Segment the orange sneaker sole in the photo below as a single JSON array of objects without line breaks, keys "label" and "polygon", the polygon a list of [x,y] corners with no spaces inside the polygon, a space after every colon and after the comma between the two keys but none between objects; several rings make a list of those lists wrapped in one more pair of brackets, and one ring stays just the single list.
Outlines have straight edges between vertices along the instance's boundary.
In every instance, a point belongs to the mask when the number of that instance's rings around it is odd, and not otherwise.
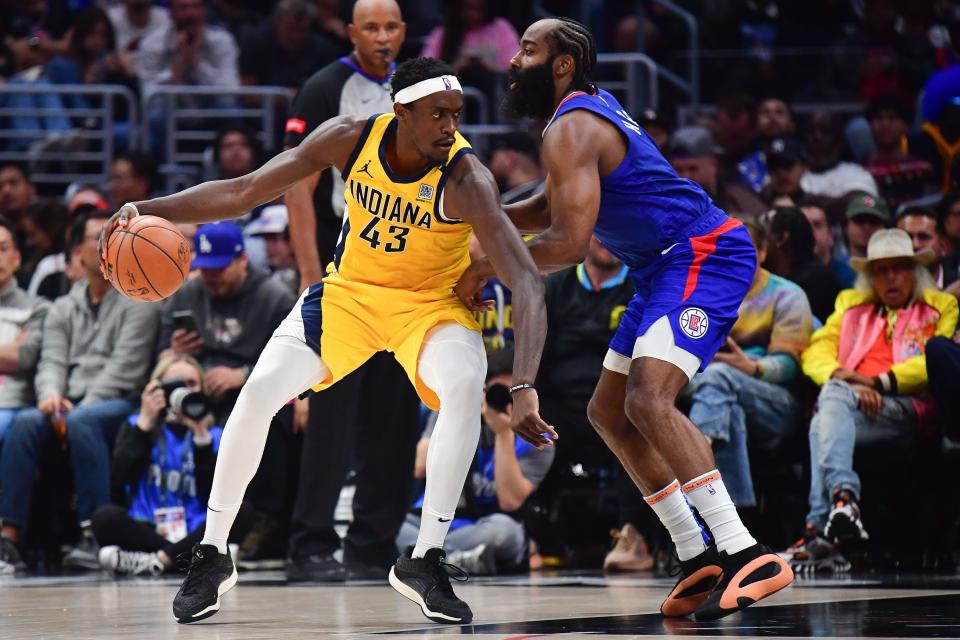
[{"label": "orange sneaker sole", "polygon": [[[708,598],[719,581],[722,574],[722,567],[715,565],[709,565],[698,570],[678,583],[662,605],[660,611],[663,616],[670,618],[690,616]],[[687,596],[680,596],[683,592],[695,586],[700,582],[707,580],[711,581],[703,590]]]}]

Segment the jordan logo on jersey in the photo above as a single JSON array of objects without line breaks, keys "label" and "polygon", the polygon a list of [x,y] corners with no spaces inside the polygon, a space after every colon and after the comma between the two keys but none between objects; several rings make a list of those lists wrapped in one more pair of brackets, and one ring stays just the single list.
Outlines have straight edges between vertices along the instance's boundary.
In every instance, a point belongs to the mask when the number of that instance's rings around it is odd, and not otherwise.
[{"label": "jordan logo on jersey", "polygon": [[366,173],[369,177],[373,178],[372,174],[370,172],[368,167],[369,167],[371,160],[368,160],[358,171],[357,173]]}]

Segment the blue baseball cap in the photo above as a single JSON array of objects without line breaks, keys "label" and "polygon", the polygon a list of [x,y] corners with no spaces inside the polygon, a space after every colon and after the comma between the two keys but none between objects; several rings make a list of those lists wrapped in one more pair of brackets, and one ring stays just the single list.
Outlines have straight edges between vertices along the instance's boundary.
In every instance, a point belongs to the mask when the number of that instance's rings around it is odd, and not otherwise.
[{"label": "blue baseball cap", "polygon": [[243,234],[241,228],[232,222],[223,221],[201,225],[197,230],[194,240],[195,258],[191,265],[191,269],[221,269],[226,267],[238,256],[243,253],[245,248]]}]

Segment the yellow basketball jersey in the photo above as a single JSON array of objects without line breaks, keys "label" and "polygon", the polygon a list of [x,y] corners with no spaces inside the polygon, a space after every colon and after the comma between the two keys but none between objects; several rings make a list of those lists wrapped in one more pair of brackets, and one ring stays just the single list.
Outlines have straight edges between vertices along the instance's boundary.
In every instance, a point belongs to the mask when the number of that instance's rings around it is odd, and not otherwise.
[{"label": "yellow basketball jersey", "polygon": [[394,113],[371,116],[343,171],[346,205],[343,225],[334,258],[334,277],[348,281],[411,291],[451,291],[470,262],[468,247],[472,232],[470,225],[443,215],[443,189],[454,164],[473,150],[468,142],[458,133],[445,165],[430,165],[420,175],[407,177],[394,174],[385,160],[387,143],[396,133],[397,123]]}]

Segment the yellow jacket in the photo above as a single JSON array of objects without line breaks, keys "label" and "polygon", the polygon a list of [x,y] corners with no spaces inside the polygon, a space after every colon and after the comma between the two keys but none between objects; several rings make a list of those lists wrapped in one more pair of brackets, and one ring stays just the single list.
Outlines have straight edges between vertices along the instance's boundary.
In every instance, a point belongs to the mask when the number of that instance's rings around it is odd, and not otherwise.
[{"label": "yellow jacket", "polygon": [[[833,312],[824,326],[813,334],[810,345],[801,355],[801,363],[804,373],[819,386],[825,384],[837,368],[855,370],[887,325],[887,320],[875,298],[866,292],[849,288],[838,295]],[[892,343],[894,365],[886,375],[892,392],[902,395],[915,395],[925,390],[928,382],[924,349],[926,342],[935,335],[951,338],[956,328],[958,319],[958,302],[954,296],[935,290],[926,290],[914,304],[898,311]]]}]

